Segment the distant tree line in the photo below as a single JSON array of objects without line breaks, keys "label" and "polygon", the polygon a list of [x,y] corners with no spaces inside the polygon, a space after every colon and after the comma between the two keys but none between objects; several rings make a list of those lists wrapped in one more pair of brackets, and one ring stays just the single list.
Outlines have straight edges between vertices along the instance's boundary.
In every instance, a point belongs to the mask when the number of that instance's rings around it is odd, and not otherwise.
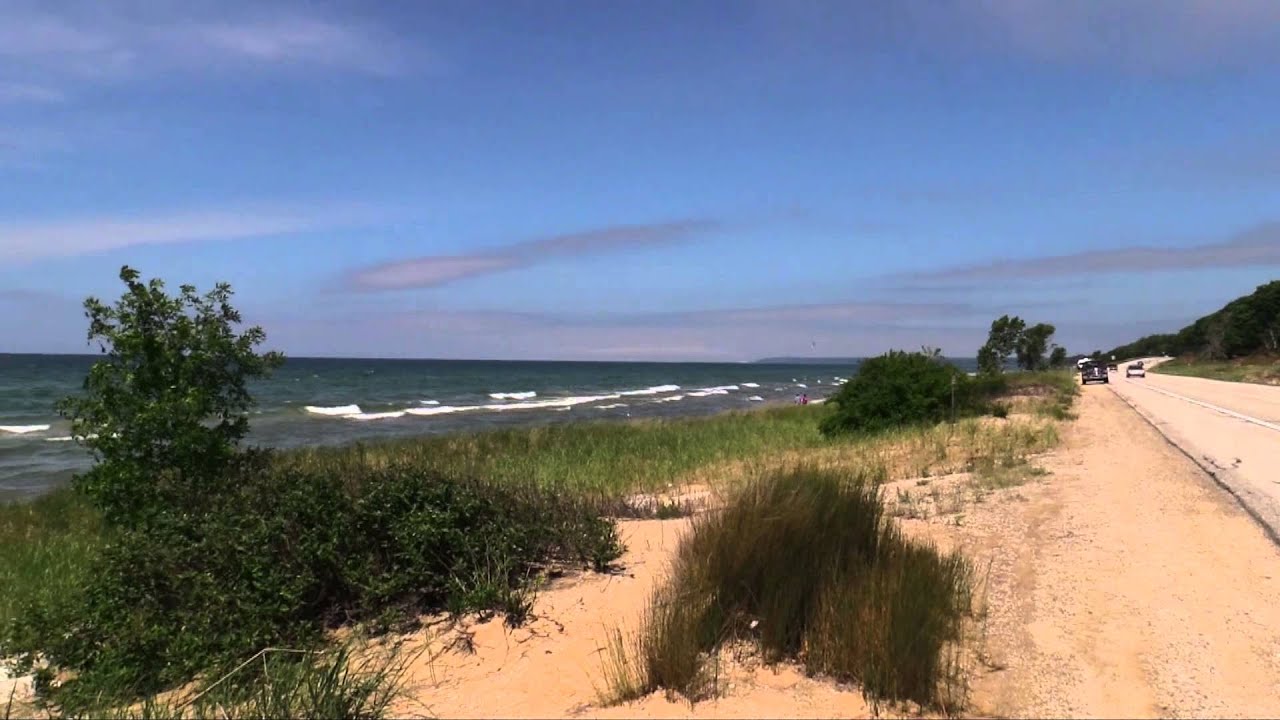
[{"label": "distant tree line", "polygon": [[1127,358],[1160,355],[1184,356],[1190,355],[1213,360],[1225,360],[1257,354],[1280,354],[1280,281],[1272,281],[1257,288],[1254,293],[1232,301],[1216,312],[1202,317],[1175,333],[1149,335],[1126,345],[1119,346],[1110,353],[1118,358]]}]

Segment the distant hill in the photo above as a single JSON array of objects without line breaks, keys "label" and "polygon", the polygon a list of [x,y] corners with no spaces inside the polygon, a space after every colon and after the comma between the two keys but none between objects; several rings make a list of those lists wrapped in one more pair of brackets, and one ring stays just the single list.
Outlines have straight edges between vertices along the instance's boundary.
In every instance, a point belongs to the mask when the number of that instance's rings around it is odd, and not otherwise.
[{"label": "distant hill", "polygon": [[1112,350],[1109,354],[1119,358],[1127,358],[1157,355],[1193,355],[1211,359],[1229,359],[1262,353],[1280,353],[1280,279],[1260,286],[1251,294],[1233,300],[1217,311],[1200,318],[1175,333],[1150,335]]}]

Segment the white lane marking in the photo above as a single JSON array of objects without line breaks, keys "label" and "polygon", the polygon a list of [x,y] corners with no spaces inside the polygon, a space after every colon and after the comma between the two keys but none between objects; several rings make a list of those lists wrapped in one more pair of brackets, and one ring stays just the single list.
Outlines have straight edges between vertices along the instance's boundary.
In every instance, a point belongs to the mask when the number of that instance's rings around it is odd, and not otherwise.
[{"label": "white lane marking", "polygon": [[1139,385],[1149,390],[1182,400],[1254,424],[1276,431],[1280,433],[1280,425],[1272,423],[1208,403],[1142,383]]}]

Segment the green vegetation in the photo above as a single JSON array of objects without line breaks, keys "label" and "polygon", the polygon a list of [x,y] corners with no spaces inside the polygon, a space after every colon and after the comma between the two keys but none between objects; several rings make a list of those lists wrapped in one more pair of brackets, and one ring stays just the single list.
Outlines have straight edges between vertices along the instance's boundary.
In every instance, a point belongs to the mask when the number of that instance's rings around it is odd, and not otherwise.
[{"label": "green vegetation", "polygon": [[952,365],[942,362],[938,356],[922,352],[891,351],[884,355],[864,361],[856,373],[829,402],[835,409],[822,423],[822,432],[827,435],[862,432],[871,432],[917,424],[942,422],[952,414],[958,385],[961,403],[965,404],[969,390],[966,376]]},{"label": "green vegetation", "polygon": [[1280,383],[1280,357],[1254,356],[1226,361],[1197,360],[1192,358],[1175,358],[1147,368],[1149,372],[1163,373],[1237,382],[1244,382],[1275,385]]},{"label": "green vegetation", "polygon": [[725,646],[744,641],[756,644],[767,661],[796,660],[810,672],[858,682],[872,700],[911,700],[930,707],[955,706],[955,675],[946,648],[960,639],[963,619],[970,610],[971,574],[962,558],[908,542],[886,516],[876,485],[884,471],[870,468],[850,473],[801,468],[764,474],[743,486],[720,511],[698,517],[679,550],[671,580],[653,596],[644,625],[631,647],[619,636],[609,657],[608,674],[615,699],[622,700],[662,688],[679,692],[693,701],[714,695],[717,690],[712,666]]},{"label": "green vegetation", "polygon": [[1056,330],[1052,324],[1040,323],[1029,327],[1021,317],[1004,315],[992,322],[987,342],[978,350],[977,357],[980,372],[987,375],[1001,374],[1010,356],[1015,356],[1018,367],[1025,371],[1040,371],[1060,367],[1065,363],[1067,355],[1065,349],[1050,342]]},{"label": "green vegetation", "polygon": [[1217,311],[1202,317],[1175,333],[1150,335],[1112,350],[1110,354],[1118,358],[1133,358],[1155,356],[1188,356],[1196,361],[1221,361],[1257,355],[1273,357],[1280,355],[1280,280],[1259,286],[1252,294],[1233,300]]},{"label": "green vegetation", "polygon": [[[823,501],[839,512],[816,524],[872,522],[876,535],[850,547],[875,562],[809,568],[795,591],[827,602],[803,609],[741,605],[725,612],[784,612],[786,623],[802,623],[770,642],[773,653],[793,653],[801,637],[817,672],[862,680],[873,695],[936,702],[937,650],[952,634],[943,586],[959,584],[960,561],[906,546],[870,503],[865,479],[975,467],[982,457],[1044,450],[1057,439],[1051,423],[928,425],[949,416],[953,380],[960,414],[976,414],[998,397],[1002,416],[1070,403],[1076,388],[1049,372],[970,379],[942,362],[938,352],[896,353],[868,362],[832,405],[776,408],[694,419],[565,425],[277,453],[239,447],[250,399],[245,380],[268,371],[279,359],[253,350],[264,338],[256,328],[238,334],[228,286],[201,297],[187,286],[174,298],[125,267],[126,293],[114,307],[90,299],[85,306],[105,356],[87,378],[84,394],[60,405],[99,462],[69,488],[26,504],[0,505],[0,655],[36,669],[41,698],[61,713],[97,715],[117,713],[208,715],[379,715],[398,674],[389,670],[351,674],[361,664],[316,659],[336,628],[354,624],[373,633],[413,623],[423,612],[501,611],[509,623],[520,623],[531,610],[532,586],[546,570],[571,565],[605,568],[622,553],[612,518],[625,515],[670,516],[688,509],[660,495],[685,482],[740,484],[750,465],[776,468],[800,454],[825,467],[875,467],[871,474],[837,481],[829,470],[770,475],[750,492],[782,492],[783,481],[815,484],[794,498],[794,521],[767,540],[781,547],[806,547],[811,538],[788,536]],[[209,690],[199,702],[175,705],[162,698],[185,685]],[[813,583],[858,576],[871,581],[870,590],[830,590]],[[855,610],[872,619],[873,630],[837,627]],[[937,621],[918,639],[899,634],[911,623]],[[266,648],[285,648],[276,658],[244,665]],[[839,441],[823,436],[835,416],[843,419]],[[827,544],[828,561],[845,552]],[[235,685],[217,683],[229,670]]]}]

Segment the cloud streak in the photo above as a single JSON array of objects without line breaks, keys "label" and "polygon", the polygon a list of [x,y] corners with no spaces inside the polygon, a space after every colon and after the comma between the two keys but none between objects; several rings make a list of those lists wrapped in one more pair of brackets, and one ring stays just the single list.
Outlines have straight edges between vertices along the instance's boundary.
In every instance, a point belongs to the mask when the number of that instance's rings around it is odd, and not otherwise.
[{"label": "cloud streak", "polygon": [[277,236],[360,224],[371,215],[367,210],[357,209],[336,209],[327,213],[305,212],[288,209],[216,211],[133,218],[107,217],[54,222],[0,223],[0,264],[15,264],[45,259],[99,254],[127,247]]},{"label": "cloud streak", "polygon": [[912,274],[901,278],[909,282],[922,280],[955,281],[1009,280],[1109,273],[1138,273],[1203,268],[1223,268],[1280,266],[1280,222],[1264,224],[1240,233],[1224,241],[1185,247],[1134,247],[1091,251],[1038,258],[1009,260]]},{"label": "cloud streak", "polygon": [[493,250],[471,254],[430,256],[394,261],[355,270],[348,275],[344,284],[347,288],[359,291],[381,291],[436,287],[471,278],[532,266],[558,258],[598,254],[672,244],[721,229],[722,224],[716,220],[691,218],[659,223],[616,225],[531,239]]},{"label": "cloud streak", "polygon": [[408,49],[391,34],[351,18],[285,8],[268,9],[253,5],[241,6],[180,4],[172,5],[124,1],[105,4],[73,3],[50,0],[26,3],[20,1],[0,3],[0,103],[47,103],[65,100],[69,86],[117,80],[178,70],[205,72],[211,69],[244,70],[317,66],[331,70],[383,75],[398,73],[410,66]]}]

